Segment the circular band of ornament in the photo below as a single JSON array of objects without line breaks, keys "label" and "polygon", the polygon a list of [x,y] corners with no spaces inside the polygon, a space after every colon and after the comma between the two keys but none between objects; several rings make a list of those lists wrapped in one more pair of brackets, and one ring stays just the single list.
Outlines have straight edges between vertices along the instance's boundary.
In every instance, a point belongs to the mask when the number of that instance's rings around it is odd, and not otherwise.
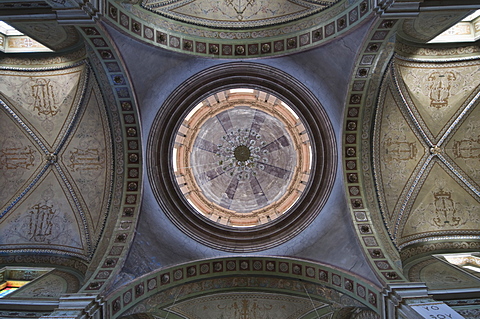
[{"label": "circular band of ornament", "polygon": [[185,198],[199,213],[220,224],[235,227],[250,227],[267,223],[287,212],[299,198],[308,182],[311,166],[311,150],[308,134],[299,118],[287,104],[272,95],[262,91],[250,89],[233,89],[216,93],[201,102],[187,115],[178,132],[174,152],[174,171]]},{"label": "circular band of ornament", "polygon": [[[337,152],[334,132],[327,115],[316,97],[300,82],[287,73],[266,65],[247,62],[234,62],[217,65],[192,76],[173,91],[160,108],[154,120],[147,144],[147,173],[159,206],[176,227],[202,244],[225,251],[248,252],[271,248],[287,241],[305,229],[321,211],[332,189],[336,174]],[[227,193],[238,192],[240,186],[234,187],[230,183],[245,184],[242,193],[251,195],[245,197],[249,207],[243,207],[242,198],[235,204],[235,195],[229,198]],[[267,184],[273,184],[265,197],[260,192],[254,193],[251,181],[261,180]],[[217,185],[212,184],[210,180],[216,173],[226,178]],[[282,147],[266,146],[275,141],[284,143]],[[222,125],[229,125],[225,118],[230,118],[231,128],[219,129]],[[255,116],[264,118],[264,123],[254,120]]]}]

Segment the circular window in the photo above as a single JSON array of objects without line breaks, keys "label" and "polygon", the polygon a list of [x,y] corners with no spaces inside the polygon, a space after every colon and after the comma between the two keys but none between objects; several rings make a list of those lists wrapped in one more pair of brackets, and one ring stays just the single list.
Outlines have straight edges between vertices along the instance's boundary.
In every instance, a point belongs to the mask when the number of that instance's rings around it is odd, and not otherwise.
[{"label": "circular window", "polygon": [[318,100],[302,84],[286,73],[271,67],[254,63],[237,62],[218,65],[193,76],[177,88],[167,99],[160,109],[154,121],[147,145],[147,171],[154,193],[161,208],[174,224],[192,238],[214,248],[238,252],[256,251],[273,247],[288,240],[306,228],[313,219],[319,214],[329,195],[334,182],[337,155],[333,130],[326,114]]},{"label": "circular window", "polygon": [[233,227],[249,227],[268,223],[288,211],[300,197],[308,181],[310,172],[310,142],[305,127],[299,118],[287,104],[271,94],[258,90],[240,88],[222,91],[213,94],[198,104],[183,120],[178,132],[173,154],[174,174],[185,198],[196,211],[211,220],[220,224]]}]

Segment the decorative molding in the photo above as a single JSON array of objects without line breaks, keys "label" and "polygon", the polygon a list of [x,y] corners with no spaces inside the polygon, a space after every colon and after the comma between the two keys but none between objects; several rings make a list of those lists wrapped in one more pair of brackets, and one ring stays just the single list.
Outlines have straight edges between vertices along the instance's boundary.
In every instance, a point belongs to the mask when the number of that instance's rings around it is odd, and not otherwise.
[{"label": "decorative molding", "polygon": [[406,60],[415,61],[435,62],[436,61],[442,62],[443,61],[458,61],[470,59],[476,59],[480,53],[480,45],[474,45],[470,44],[468,45],[451,47],[438,45],[421,46],[408,44],[401,41],[395,41],[395,51],[397,54],[398,58]]},{"label": "decorative molding", "polygon": [[[206,245],[226,251],[258,251],[276,246],[299,234],[320,212],[332,188],[336,172],[336,152],[335,139],[332,126],[322,106],[309,90],[295,79],[276,68],[254,63],[236,62],[217,65],[188,79],[173,92],[160,109],[154,121],[147,147],[147,170],[157,201],[174,224],[189,236]],[[253,88],[266,92],[271,92],[273,96],[288,102],[290,106],[300,118],[309,134],[312,153],[310,178],[300,198],[288,212],[263,225],[241,229],[220,225],[195,212],[183,196],[175,176],[172,162],[175,139],[186,114],[208,96],[221,91],[238,87],[245,88]],[[156,156],[163,153],[167,156]]]},{"label": "decorative molding", "polygon": [[183,1],[169,1],[143,0],[141,6],[144,8],[159,15],[175,20],[194,25],[220,29],[237,29],[255,28],[283,24],[301,19],[318,13],[336,5],[341,0],[318,1],[320,2],[299,0],[265,4],[264,2],[257,0],[247,0],[219,2],[205,0],[196,0],[186,3]]},{"label": "decorative molding", "polygon": [[[340,270],[326,266],[298,260],[283,258],[257,257],[253,259],[245,257],[228,258],[202,260],[165,269],[161,269],[136,279],[106,296],[107,315],[113,319],[124,315],[154,311],[168,306],[175,302],[190,298],[200,293],[204,295],[218,292],[242,289],[244,291],[261,291],[268,292],[271,288],[278,292],[287,292],[294,295],[310,297],[323,302],[332,302],[338,305],[344,297],[348,304],[359,307],[367,307],[377,313],[382,306],[380,296],[380,288],[364,280]],[[170,296],[176,296],[175,301]]]},{"label": "decorative molding", "polygon": [[[372,160],[370,151],[371,147],[371,131],[375,107],[384,71],[393,53],[393,43],[390,37],[395,34],[398,23],[398,19],[378,19],[371,27],[359,53],[352,76],[345,106],[344,129],[345,152],[343,158],[345,186],[350,205],[352,220],[360,244],[363,248],[365,255],[380,281],[392,283],[406,281],[400,269],[400,257],[389,236],[379,209],[371,166]],[[353,186],[355,192],[351,191]]]},{"label": "decorative molding", "polygon": [[134,237],[138,217],[142,187],[142,158],[138,109],[128,75],[124,69],[122,61],[113,43],[101,25],[80,27],[79,31],[84,37],[87,44],[87,50],[90,61],[96,71],[95,75],[102,86],[103,96],[106,102],[110,125],[112,131],[115,154],[113,172],[114,172],[113,189],[111,200],[111,210],[117,214],[110,214],[105,222],[103,238],[110,238],[100,242],[90,263],[91,276],[87,278],[80,292],[91,294],[95,294],[108,288],[111,282],[120,271]]},{"label": "decorative molding", "polygon": [[201,56],[224,58],[234,58],[257,57],[281,55],[297,52],[317,46],[345,33],[367,20],[372,11],[370,0],[356,0],[352,1],[342,0],[326,10],[293,22],[268,27],[243,30],[218,29],[199,26],[166,18],[145,9],[137,5],[133,5],[127,2],[119,2],[108,0],[104,10],[104,15],[108,21],[124,32],[142,41],[168,50]]}]

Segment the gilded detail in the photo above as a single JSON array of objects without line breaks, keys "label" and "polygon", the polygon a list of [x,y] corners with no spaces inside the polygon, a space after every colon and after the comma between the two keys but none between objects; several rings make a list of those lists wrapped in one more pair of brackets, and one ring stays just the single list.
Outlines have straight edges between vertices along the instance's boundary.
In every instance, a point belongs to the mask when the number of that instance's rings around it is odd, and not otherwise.
[{"label": "gilded detail", "polygon": [[99,149],[95,148],[81,149],[75,148],[75,150],[70,152],[70,158],[69,156],[70,163],[68,166],[74,170],[78,171],[79,170],[94,170],[96,171],[102,169],[104,162],[104,160],[100,153]]},{"label": "gilded detail", "polygon": [[54,89],[51,83],[51,81],[43,78],[40,78],[35,81],[31,88],[32,90],[32,95],[34,99],[34,104],[33,106],[34,110],[38,112],[38,115],[55,116],[58,112],[58,107],[55,96]]},{"label": "gilded detail", "polygon": [[450,71],[446,71],[442,72],[438,71],[433,71],[435,72],[430,73],[427,79],[428,83],[429,94],[430,100],[430,106],[439,109],[448,106],[449,101],[448,100],[451,94],[452,84],[457,78],[454,72]]},{"label": "gilded detail", "polygon": [[37,242],[46,242],[48,238],[52,235],[52,227],[53,225],[52,220],[56,213],[52,206],[45,204],[37,204],[33,206],[29,212],[29,230],[28,235],[30,236],[30,240]]},{"label": "gilded detail", "polygon": [[33,148],[29,145],[24,147],[8,147],[0,150],[0,169],[14,170],[15,169],[30,169],[34,164],[35,157]]},{"label": "gilded detail", "polygon": [[434,198],[435,212],[437,217],[433,218],[434,224],[439,227],[452,226],[458,226],[462,218],[455,216],[456,212],[456,204],[452,199],[451,192],[441,190],[434,193]]}]

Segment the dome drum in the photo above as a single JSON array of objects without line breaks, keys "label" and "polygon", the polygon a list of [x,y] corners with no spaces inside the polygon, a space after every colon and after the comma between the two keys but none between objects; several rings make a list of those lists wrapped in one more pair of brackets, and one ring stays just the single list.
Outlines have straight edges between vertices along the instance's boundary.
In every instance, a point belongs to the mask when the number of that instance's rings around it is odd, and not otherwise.
[{"label": "dome drum", "polygon": [[[149,167],[148,172],[157,200],[165,213],[177,227],[193,238],[212,247],[228,251],[256,251],[276,246],[295,236],[309,224],[321,210],[331,190],[335,174],[336,148],[333,130],[326,114],[317,99],[301,84],[288,75],[274,68],[259,64],[242,62],[222,64],[192,77],[177,88],[164,103],[155,119],[154,128],[149,138],[147,154]],[[241,188],[248,193],[249,208],[242,208],[246,201],[227,195]],[[217,185],[204,177],[219,171],[222,176]],[[231,129],[221,129],[223,116],[223,126],[232,124]],[[263,189],[262,182],[270,186],[269,192]],[[261,122],[267,126],[257,132]],[[267,145],[276,149],[269,154]],[[282,156],[274,155],[280,149]],[[212,166],[206,171],[201,168]],[[255,120],[255,115],[263,120]],[[255,147],[249,143],[259,143]],[[222,173],[224,167],[228,174]],[[270,170],[266,175],[264,170]]]}]

